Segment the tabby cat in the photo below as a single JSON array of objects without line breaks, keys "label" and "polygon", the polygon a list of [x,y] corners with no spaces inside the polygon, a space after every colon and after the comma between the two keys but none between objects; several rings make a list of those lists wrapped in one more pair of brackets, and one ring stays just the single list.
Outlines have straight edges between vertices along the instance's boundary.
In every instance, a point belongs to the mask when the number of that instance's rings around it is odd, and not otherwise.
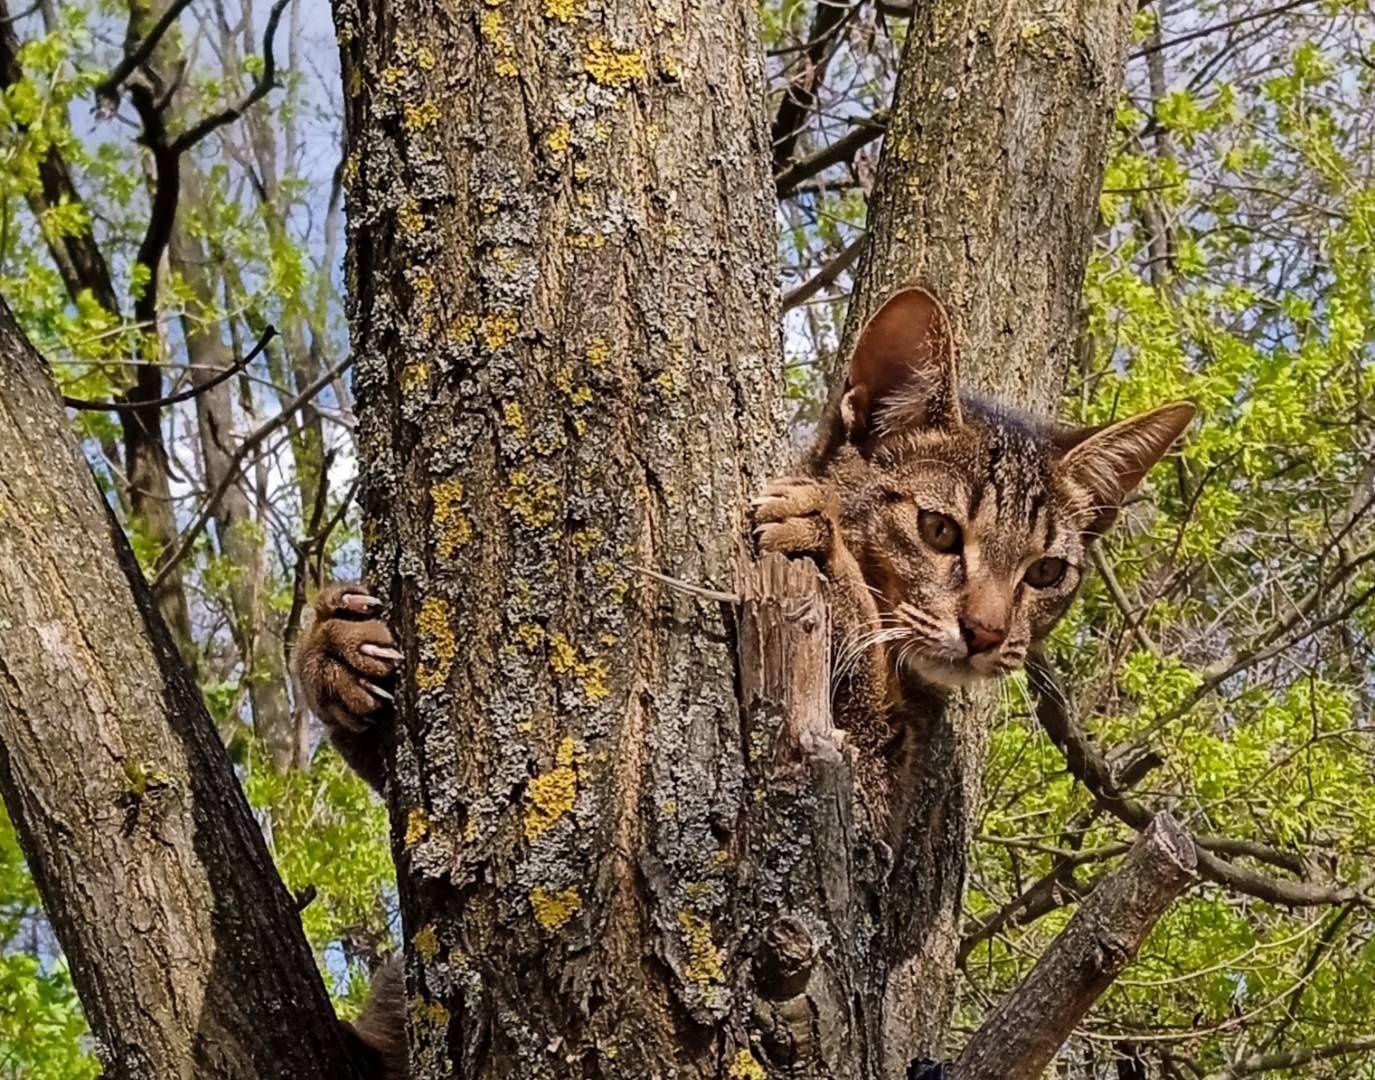
[{"label": "tabby cat", "polygon": [[[958,390],[951,323],[938,300],[923,288],[907,288],[889,299],[864,329],[852,358],[845,392],[823,423],[805,475],[775,482],[754,503],[760,550],[814,559],[829,578],[839,648],[836,722],[855,741],[870,794],[884,787],[883,769],[913,718],[935,706],[951,688],[1013,672],[1066,611],[1082,579],[1087,546],[1111,525],[1125,497],[1180,435],[1195,413],[1191,404],[1177,403],[1101,428],[1061,428]],[[318,595],[315,621],[298,650],[297,671],[308,700],[347,761],[379,791],[384,781],[380,725],[393,700],[386,686],[401,659],[386,624],[375,616],[381,602],[356,585],[334,585]],[[375,1077],[396,1080],[405,1075],[403,988],[394,961],[379,974],[370,1005],[350,1034]]]}]

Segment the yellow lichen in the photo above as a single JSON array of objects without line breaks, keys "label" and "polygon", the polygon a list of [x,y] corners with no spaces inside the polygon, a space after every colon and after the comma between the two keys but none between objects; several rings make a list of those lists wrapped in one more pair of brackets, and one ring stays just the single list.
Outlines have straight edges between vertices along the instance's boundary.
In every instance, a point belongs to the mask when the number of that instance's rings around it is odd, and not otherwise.
[{"label": "yellow lichen", "polygon": [[579,406],[589,404],[593,399],[593,393],[589,385],[583,384],[575,388],[569,396],[571,403]]},{"label": "yellow lichen", "polygon": [[537,922],[547,931],[557,930],[570,920],[583,906],[581,896],[576,889],[570,888],[554,893],[538,886],[530,893],[530,903]]},{"label": "yellow lichen", "polygon": [[403,236],[413,238],[422,234],[425,230],[425,220],[420,210],[418,202],[411,196],[406,196],[402,201],[396,212],[398,226]]},{"label": "yellow lichen", "polygon": [[568,122],[562,121],[546,136],[545,143],[548,149],[555,153],[562,153],[567,150],[571,143],[572,131]]},{"label": "yellow lichen", "polygon": [[532,528],[542,528],[548,526],[557,517],[557,487],[551,480],[536,480],[521,469],[511,474],[508,490],[502,503],[519,521]]},{"label": "yellow lichen", "polygon": [[399,380],[401,390],[406,394],[412,394],[422,389],[427,385],[430,369],[428,363],[413,363],[405,366],[402,370]]},{"label": "yellow lichen", "polygon": [[422,649],[428,647],[434,658],[433,662],[423,659],[416,676],[416,685],[422,691],[432,691],[441,688],[447,681],[457,649],[457,642],[450,623],[451,613],[448,603],[437,597],[431,597],[424,600],[417,622],[417,630]]},{"label": "yellow lichen", "polygon": [[403,112],[403,125],[410,133],[426,129],[435,125],[441,116],[438,106],[432,101],[426,100],[419,103],[406,103]]},{"label": "yellow lichen", "polygon": [[454,319],[448,330],[448,335],[450,339],[458,343],[466,343],[472,340],[480,324],[480,319],[475,315],[465,312]]},{"label": "yellow lichen", "polygon": [[412,999],[411,1010],[416,1026],[429,1026],[438,1028],[447,1026],[450,1018],[450,1013],[444,1006],[436,1002],[427,1003],[421,995]]},{"label": "yellow lichen", "polygon": [[569,244],[575,249],[584,250],[590,249],[594,250],[602,248],[606,242],[606,237],[600,233],[579,231],[570,233],[568,237]]},{"label": "yellow lichen", "polygon": [[428,816],[422,808],[412,808],[407,817],[407,823],[403,843],[406,848],[412,847],[427,835],[429,828]]},{"label": "yellow lichen", "polygon": [[468,543],[472,536],[472,526],[462,507],[464,488],[461,480],[455,477],[441,482],[432,489],[432,497],[434,506],[433,519],[437,532],[437,553],[441,559],[448,559],[461,547]]},{"label": "yellow lichen", "polygon": [[728,1071],[729,1080],[767,1080],[767,1073],[748,1048],[743,1048],[738,1051]]},{"label": "yellow lichen", "polygon": [[583,163],[579,163],[574,166],[573,174],[576,182],[583,183],[588,181],[592,175],[590,167]]},{"label": "yellow lichen", "polygon": [[688,955],[688,962],[685,973],[706,994],[713,994],[716,987],[725,981],[720,954],[714,943],[710,924],[688,908],[678,912],[678,920],[684,934]]},{"label": "yellow lichen", "polygon": [[556,631],[550,635],[549,663],[557,674],[566,674],[576,669],[577,661],[576,652],[571,643],[562,633]]},{"label": "yellow lichen", "polygon": [[555,19],[566,24],[572,22],[585,11],[585,4],[580,0],[545,0],[544,9],[545,18]]},{"label": "yellow lichen", "polygon": [[528,429],[521,404],[517,402],[507,402],[503,409],[503,417],[506,424],[511,430],[513,435],[518,439],[523,440],[528,437]]},{"label": "yellow lichen", "polygon": [[488,316],[481,321],[480,333],[488,349],[494,351],[503,347],[517,332],[519,328],[518,322],[513,317],[503,314]]},{"label": "yellow lichen", "polygon": [[496,56],[495,71],[499,76],[508,77],[518,74],[519,69],[514,61],[515,44],[503,14],[493,6],[483,17],[479,25],[481,35],[488,42]]},{"label": "yellow lichen", "polygon": [[589,43],[588,53],[583,57],[583,68],[594,81],[602,85],[623,89],[632,83],[646,78],[646,68],[643,58],[637,50],[618,50],[606,37],[595,37]]},{"label": "yellow lichen", "polygon": [[428,963],[438,954],[439,948],[438,938],[434,926],[430,923],[415,934],[412,943],[416,953],[424,963]]},{"label": "yellow lichen", "polygon": [[568,766],[573,764],[577,755],[577,744],[571,736],[565,736],[561,741],[556,754],[556,763],[561,766]]},{"label": "yellow lichen", "polygon": [[605,365],[610,355],[610,348],[604,338],[596,337],[589,342],[586,348],[585,357],[588,364],[596,369]]},{"label": "yellow lichen", "polygon": [[436,59],[432,51],[427,47],[422,46],[415,52],[415,61],[422,70],[429,71],[435,67],[436,63]]},{"label": "yellow lichen", "polygon": [[382,77],[382,81],[384,89],[393,89],[405,78],[405,73],[404,69],[392,64],[383,70]]},{"label": "yellow lichen", "polygon": [[575,549],[581,554],[586,555],[596,544],[602,540],[604,533],[598,528],[593,527],[575,531],[571,538]]},{"label": "yellow lichen", "polygon": [[577,793],[577,774],[571,763],[558,765],[547,772],[533,778],[527,787],[526,794],[527,805],[524,816],[524,831],[528,840],[535,841],[575,807]]},{"label": "yellow lichen", "polygon": [[525,622],[518,625],[515,631],[516,638],[529,649],[536,650],[544,641],[544,629],[537,624]]}]

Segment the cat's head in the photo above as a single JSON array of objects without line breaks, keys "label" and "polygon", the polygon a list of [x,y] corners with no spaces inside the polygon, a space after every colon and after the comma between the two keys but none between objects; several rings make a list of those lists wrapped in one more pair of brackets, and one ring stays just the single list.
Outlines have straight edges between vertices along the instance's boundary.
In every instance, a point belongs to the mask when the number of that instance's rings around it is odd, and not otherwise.
[{"label": "cat's head", "polygon": [[853,356],[840,414],[847,444],[830,469],[843,493],[843,528],[871,588],[879,592],[885,627],[894,628],[892,648],[900,663],[931,684],[950,687],[1014,671],[1066,611],[1085,573],[1088,545],[1110,527],[1123,501],[1186,428],[1196,410],[1182,401],[1099,428],[1068,429],[958,391],[952,324],[937,298],[922,288],[908,288],[889,299],[863,330]]}]

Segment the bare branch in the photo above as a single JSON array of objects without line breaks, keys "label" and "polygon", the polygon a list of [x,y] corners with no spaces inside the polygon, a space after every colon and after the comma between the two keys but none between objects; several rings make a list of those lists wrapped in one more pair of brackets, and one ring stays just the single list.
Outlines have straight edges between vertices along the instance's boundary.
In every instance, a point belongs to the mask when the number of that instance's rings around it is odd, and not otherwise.
[{"label": "bare branch", "polygon": [[869,118],[857,121],[853,129],[830,145],[788,166],[775,175],[776,196],[781,199],[787,197],[802,183],[833,165],[850,161],[859,150],[882,135],[886,128],[887,112],[883,111]]},{"label": "bare branch", "polygon": [[856,262],[863,249],[866,236],[861,235],[848,244],[838,255],[809,280],[784,295],[782,305],[784,312],[804,303],[817,293],[830,285]]},{"label": "bare branch", "polygon": [[1234,1063],[1221,1070],[1208,1074],[1205,1080],[1232,1080],[1265,1072],[1289,1069],[1319,1061],[1351,1055],[1375,1053],[1375,1035],[1368,1035],[1319,1047],[1306,1047],[1267,1054],[1256,1054]]},{"label": "bare branch", "polygon": [[230,459],[223,479],[206,499],[194,521],[182,534],[176,547],[161,560],[152,584],[155,590],[164,582],[189,552],[207,523],[217,503],[229,486],[237,480],[243,462],[253,450],[280,428],[298,411],[307,404],[331,381],[345,371],[352,362],[351,357],[340,362],[320,376],[277,414],[244,439]]},{"label": "bare branch", "polygon": [[133,73],[149,59],[167,31],[189,4],[191,0],[173,0],[144,38],[138,40],[136,47],[127,48],[123,59],[94,89],[98,101],[111,110],[117,107],[120,87]]},{"label": "bare branch", "polygon": [[1252,12],[1235,18],[1211,25],[1162,41],[1150,44],[1130,54],[1128,59],[1133,60],[1207,36],[1251,22],[1282,14],[1288,11],[1317,3],[1319,0],[1290,0],[1290,2],[1257,12]]},{"label": "bare branch", "polygon": [[218,128],[236,120],[274,88],[276,66],[273,48],[275,35],[283,12],[290,0],[275,0],[266,24],[263,42],[263,68],[249,93],[237,104],[203,119],[177,137],[172,144],[173,151],[180,153],[194,146]]},{"label": "bare branch", "polygon": [[970,1040],[954,1068],[957,1080],[1036,1080],[1090,1007],[1129,963],[1161,915],[1195,877],[1195,844],[1169,815],[1163,811],[1152,820],[1118,868],[1097,887],[1017,989],[1006,997]]},{"label": "bare branch", "polygon": [[[1028,659],[1029,681],[1036,693],[1036,718],[1064,756],[1070,772],[1086,786],[1100,806],[1133,828],[1145,829],[1153,817],[1146,805],[1121,794],[1106,756],[1096,749],[1088,735],[1070,716],[1068,701],[1056,675],[1044,657],[1033,656]],[[1225,860],[1214,853],[1248,855],[1289,871],[1306,872],[1308,866],[1292,852],[1285,852],[1261,843],[1201,834],[1195,837],[1198,870],[1203,877],[1242,893],[1277,904],[1298,907],[1348,902],[1361,896],[1359,891],[1347,886],[1292,881],[1263,874]]]}]

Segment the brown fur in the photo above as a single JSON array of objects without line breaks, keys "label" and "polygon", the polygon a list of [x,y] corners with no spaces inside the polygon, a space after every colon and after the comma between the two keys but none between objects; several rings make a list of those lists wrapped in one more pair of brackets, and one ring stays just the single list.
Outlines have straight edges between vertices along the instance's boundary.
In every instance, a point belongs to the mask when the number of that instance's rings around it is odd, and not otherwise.
[{"label": "brown fur", "polygon": [[[896,734],[948,689],[1014,672],[1065,613],[1083,577],[1087,546],[1110,524],[1122,499],[1174,442],[1194,414],[1193,406],[1180,402],[1106,427],[1076,432],[958,391],[951,321],[929,291],[912,287],[891,298],[860,335],[845,392],[831,406],[809,458],[809,474],[775,482],[754,502],[760,549],[814,558],[828,577],[837,635],[837,720],[859,746],[865,783],[883,785],[881,762],[893,752]],[[940,552],[923,533],[922,515],[943,515],[959,529],[958,548]],[[1063,576],[1040,589],[1027,582],[1027,572],[1043,558],[1063,561]]]},{"label": "brown fur", "polygon": [[[314,601],[314,620],[295,652],[295,672],[310,709],[325,723],[331,739],[346,761],[379,793],[385,784],[382,744],[386,719],[391,716],[390,688],[400,657],[386,623],[372,616],[381,604],[360,585],[341,582],[321,590]],[[382,965],[375,975],[368,1002],[356,1023],[342,1025],[363,1076],[371,1080],[405,1080],[407,1068],[404,980],[399,959],[393,958]]]},{"label": "brown fur", "polygon": [[406,1037],[404,976],[399,958],[393,957],[384,962],[375,973],[368,1000],[358,1020],[343,1025],[366,1080],[406,1080],[408,1070]]},{"label": "brown fur", "polygon": [[326,724],[332,741],[346,761],[380,793],[385,779],[382,755],[383,721],[392,714],[389,688],[400,657],[385,621],[371,616],[380,603],[357,584],[345,583],[322,588],[314,603],[315,619],[296,650],[295,667],[298,681],[313,712]]}]

